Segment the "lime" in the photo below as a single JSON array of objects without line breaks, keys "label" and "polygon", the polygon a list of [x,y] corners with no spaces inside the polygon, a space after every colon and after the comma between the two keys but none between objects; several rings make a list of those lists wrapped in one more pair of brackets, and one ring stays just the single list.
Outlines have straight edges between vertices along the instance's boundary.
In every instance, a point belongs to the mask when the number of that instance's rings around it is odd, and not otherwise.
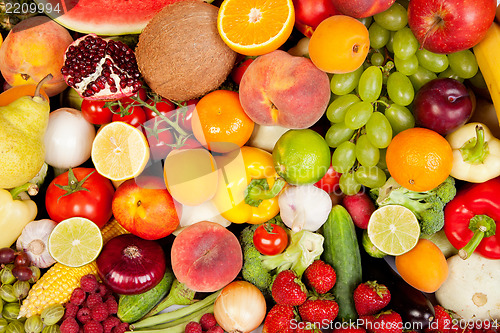
[{"label": "lime", "polygon": [[48,245],[49,254],[58,262],[69,267],[79,267],[89,263],[96,259],[102,248],[103,244],[103,240],[100,228],[95,223],[88,219],[80,217],[72,217],[58,223],[49,236]]},{"label": "lime", "polygon": [[382,258],[386,256],[387,254],[383,252],[376,247],[374,245],[371,241],[368,236],[368,235],[366,228],[363,232],[362,237],[362,245],[367,254],[375,258]]},{"label": "lime", "polygon": [[326,173],[331,163],[331,156],[330,149],[324,138],[316,132],[310,129],[299,129],[295,130],[290,130],[286,132],[279,138],[274,147],[272,154],[274,165],[276,172],[290,184],[295,185],[301,185],[312,184],[320,180]]},{"label": "lime", "polygon": [[388,205],[379,208],[373,212],[369,220],[367,231],[370,240],[376,248],[387,254],[396,256],[407,252],[413,248],[417,243],[420,235],[420,227],[417,219],[413,212],[404,206],[396,205]]}]

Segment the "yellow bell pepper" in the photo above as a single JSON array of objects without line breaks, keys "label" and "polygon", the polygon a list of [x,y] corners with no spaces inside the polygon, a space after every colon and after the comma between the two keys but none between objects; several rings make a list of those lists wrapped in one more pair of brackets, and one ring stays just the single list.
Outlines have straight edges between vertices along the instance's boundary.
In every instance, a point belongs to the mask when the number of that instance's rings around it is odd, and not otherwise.
[{"label": "yellow bell pepper", "polygon": [[220,156],[215,156],[219,174],[219,184],[215,195],[212,201],[223,217],[232,222],[239,224],[243,223],[258,224],[268,221],[279,213],[278,196],[277,196],[286,183],[283,179],[278,176],[274,168],[272,156],[269,152],[255,147],[244,146],[240,149]]},{"label": "yellow bell pepper", "polygon": [[32,200],[28,199],[24,200],[18,199],[18,195],[22,192],[27,191],[31,191],[37,186],[29,183],[13,189],[10,192],[5,189],[0,189],[0,230],[2,230],[0,237],[0,248],[9,247],[17,240],[26,224],[27,224],[35,219],[37,214],[37,205]]}]

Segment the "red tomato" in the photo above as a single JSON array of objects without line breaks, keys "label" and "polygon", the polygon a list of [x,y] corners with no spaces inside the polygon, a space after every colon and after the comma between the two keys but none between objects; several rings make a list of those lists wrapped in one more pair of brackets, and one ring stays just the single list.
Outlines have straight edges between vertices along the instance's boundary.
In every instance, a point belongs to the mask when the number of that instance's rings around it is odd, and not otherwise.
[{"label": "red tomato", "polygon": [[127,112],[131,114],[123,114],[117,113],[113,114],[112,121],[120,121],[125,122],[133,126],[137,127],[141,127],[141,126],[146,120],[146,116],[144,111],[142,107],[138,106],[132,106],[128,108]]},{"label": "red tomato", "polygon": [[254,60],[254,58],[244,58],[244,60],[240,62],[235,66],[230,74],[232,79],[235,83],[239,85],[241,81],[241,79],[244,73],[248,67]]},{"label": "red tomato", "polygon": [[[182,103],[182,106],[179,108],[178,113],[178,122],[180,127],[186,131],[191,132],[192,132],[192,126],[191,124],[192,114],[195,109],[197,104],[199,100],[197,99],[192,99]],[[175,121],[175,115],[174,113],[173,118]]]},{"label": "red tomato", "polygon": [[328,169],[326,174],[317,182],[313,185],[324,190],[325,191],[330,194],[331,193],[340,194],[341,192],[339,185],[339,181],[341,174],[335,171],[331,165],[330,165],[329,169]]},{"label": "red tomato", "polygon": [[174,143],[175,139],[173,132],[173,129],[169,128],[168,124],[164,121],[159,118],[155,118],[155,119],[147,122],[144,127],[149,145],[152,159],[156,161],[164,159],[173,148],[173,147],[168,145]]},{"label": "red tomato", "polygon": [[288,236],[285,230],[281,226],[271,223],[265,223],[257,227],[254,233],[253,238],[254,245],[259,252],[264,255],[276,255],[282,253],[288,245]]},{"label": "red tomato", "polygon": [[[169,117],[170,117],[173,112],[172,111],[176,109],[176,106],[169,100],[164,98],[160,101],[156,102],[156,109],[163,115]],[[159,115],[154,111],[148,108],[144,107],[143,109],[144,109],[146,115],[146,119],[149,120],[153,119]],[[154,106],[155,105],[155,101],[150,99],[146,103],[152,106]]]},{"label": "red tomato", "polygon": [[106,102],[102,101],[92,101],[84,99],[82,102],[81,109],[83,117],[89,122],[96,125],[100,125],[109,123],[112,121],[113,113],[111,109],[103,107]]},{"label": "red tomato", "polygon": [[70,170],[54,178],[47,188],[45,199],[45,203],[47,212],[52,220],[59,222],[71,217],[82,217],[87,218],[95,223],[101,228],[109,221],[112,215],[112,201],[114,193],[114,188],[110,180],[102,176],[93,168],[87,168],[79,167]]}]

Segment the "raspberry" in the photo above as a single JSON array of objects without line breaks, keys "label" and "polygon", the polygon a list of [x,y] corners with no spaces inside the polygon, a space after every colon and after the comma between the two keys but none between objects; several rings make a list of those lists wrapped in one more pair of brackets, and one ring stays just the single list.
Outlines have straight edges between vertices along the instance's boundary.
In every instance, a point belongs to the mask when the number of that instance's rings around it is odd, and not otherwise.
[{"label": "raspberry", "polygon": [[102,297],[98,294],[90,294],[87,298],[86,302],[86,306],[90,309],[91,309],[95,306],[103,303]]},{"label": "raspberry", "polygon": [[74,317],[68,317],[61,323],[60,328],[61,333],[78,333],[80,328],[78,323]]},{"label": "raspberry", "polygon": [[77,313],[79,309],[79,306],[73,303],[67,303],[63,306],[65,307],[65,312],[63,318],[64,321],[67,318],[75,318]]},{"label": "raspberry", "polygon": [[85,324],[83,328],[84,333],[103,333],[103,328],[102,324],[94,320],[91,320]]},{"label": "raspberry", "polygon": [[112,333],[123,333],[129,330],[129,324],[124,322],[123,322],[121,323],[112,329]]},{"label": "raspberry", "polygon": [[119,318],[114,316],[110,316],[104,320],[103,323],[104,333],[111,333],[113,328],[116,326],[118,326],[121,322]]},{"label": "raspberry", "polygon": [[77,319],[80,323],[85,324],[89,322],[92,318],[91,316],[90,309],[86,307],[83,307],[79,309],[77,313]]},{"label": "raspberry", "polygon": [[90,309],[91,311],[91,315],[92,319],[97,321],[100,322],[104,321],[109,315],[107,307],[107,305],[103,303],[99,303]]},{"label": "raspberry", "polygon": [[199,322],[191,321],[185,326],[185,333],[202,333],[202,327]]},{"label": "raspberry", "polygon": [[221,326],[215,326],[211,328],[204,333],[224,333],[224,331]]},{"label": "raspberry", "polygon": [[111,314],[116,314],[118,310],[118,304],[114,297],[108,297],[105,302],[104,302],[107,307],[108,313]]},{"label": "raspberry", "polygon": [[84,302],[86,298],[86,294],[84,290],[80,288],[75,288],[72,293],[70,297],[70,302],[76,305],[80,305]]},{"label": "raspberry", "polygon": [[99,283],[96,278],[95,275],[91,274],[86,274],[88,275],[83,276],[80,281],[80,286],[84,291],[89,293],[94,292],[97,290]]},{"label": "raspberry", "polygon": [[106,296],[110,294],[111,294],[111,292],[104,283],[99,283],[97,288],[95,292],[100,295],[100,296],[104,298]]},{"label": "raspberry", "polygon": [[199,321],[203,331],[209,330],[211,328],[217,325],[217,322],[215,318],[214,314],[210,313],[206,313],[204,314],[203,314]]}]

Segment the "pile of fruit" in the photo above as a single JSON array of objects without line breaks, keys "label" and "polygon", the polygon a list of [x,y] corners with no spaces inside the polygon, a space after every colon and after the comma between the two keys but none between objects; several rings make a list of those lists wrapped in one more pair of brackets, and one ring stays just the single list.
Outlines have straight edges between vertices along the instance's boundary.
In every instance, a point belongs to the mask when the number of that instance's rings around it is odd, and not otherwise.
[{"label": "pile of fruit", "polygon": [[0,0],[0,333],[185,333],[302,333],[306,332],[393,333],[496,333],[500,316],[500,244],[496,226],[500,219],[500,51],[500,6],[493,0],[359,0],[167,0],[153,1],[81,0],[71,5],[54,0]]}]

